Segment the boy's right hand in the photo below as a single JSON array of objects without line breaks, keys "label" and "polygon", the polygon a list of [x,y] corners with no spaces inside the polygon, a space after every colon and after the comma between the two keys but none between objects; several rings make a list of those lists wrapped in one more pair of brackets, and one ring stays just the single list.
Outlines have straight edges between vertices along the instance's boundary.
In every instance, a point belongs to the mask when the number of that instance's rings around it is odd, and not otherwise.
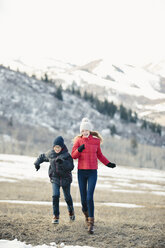
[{"label": "boy's right hand", "polygon": [[78,146],[78,151],[81,152],[85,149],[85,145],[84,144],[82,145],[79,147]]},{"label": "boy's right hand", "polygon": [[36,170],[37,172],[40,168],[40,165],[36,163],[34,163]]}]

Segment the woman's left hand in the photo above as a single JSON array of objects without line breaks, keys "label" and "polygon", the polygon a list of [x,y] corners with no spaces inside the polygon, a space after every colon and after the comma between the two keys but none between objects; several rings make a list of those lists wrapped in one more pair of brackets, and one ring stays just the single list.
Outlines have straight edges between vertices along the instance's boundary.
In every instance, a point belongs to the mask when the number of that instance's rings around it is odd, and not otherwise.
[{"label": "woman's left hand", "polygon": [[85,145],[83,143],[79,148],[78,146],[78,151],[81,152],[85,149]]},{"label": "woman's left hand", "polygon": [[116,164],[115,163],[111,163],[111,162],[106,165],[106,166],[111,168],[115,168],[116,166]]}]

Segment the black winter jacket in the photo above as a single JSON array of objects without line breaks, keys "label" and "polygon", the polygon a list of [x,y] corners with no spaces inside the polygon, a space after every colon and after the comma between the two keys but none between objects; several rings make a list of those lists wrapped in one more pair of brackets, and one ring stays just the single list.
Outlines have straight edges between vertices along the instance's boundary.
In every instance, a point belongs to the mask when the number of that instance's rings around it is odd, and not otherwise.
[{"label": "black winter jacket", "polygon": [[50,178],[50,181],[56,183],[61,186],[65,186],[70,183],[72,182],[72,174],[71,172],[74,168],[73,160],[71,156],[68,152],[68,150],[65,144],[61,152],[57,154],[54,150],[51,150],[45,153],[40,155],[37,159],[34,164],[37,165],[39,165],[44,162],[50,162],[49,171],[48,169],[48,174]]}]

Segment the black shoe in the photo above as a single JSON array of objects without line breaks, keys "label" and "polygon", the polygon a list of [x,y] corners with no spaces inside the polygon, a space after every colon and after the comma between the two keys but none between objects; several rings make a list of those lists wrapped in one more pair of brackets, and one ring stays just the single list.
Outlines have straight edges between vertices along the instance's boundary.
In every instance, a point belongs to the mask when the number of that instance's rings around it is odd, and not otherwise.
[{"label": "black shoe", "polygon": [[70,221],[74,221],[75,220],[75,216],[74,212],[69,212]]},{"label": "black shoe", "polygon": [[53,216],[52,223],[53,224],[59,224],[59,217],[57,216]]}]

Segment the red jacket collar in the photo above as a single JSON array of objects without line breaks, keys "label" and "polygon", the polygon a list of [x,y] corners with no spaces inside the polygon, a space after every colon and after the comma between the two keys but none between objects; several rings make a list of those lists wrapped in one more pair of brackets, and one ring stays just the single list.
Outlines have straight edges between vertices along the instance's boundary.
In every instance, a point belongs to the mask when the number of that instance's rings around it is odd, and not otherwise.
[{"label": "red jacket collar", "polygon": [[91,134],[87,137],[82,137],[84,136],[80,137],[84,140],[88,140],[92,138],[93,136]]}]

